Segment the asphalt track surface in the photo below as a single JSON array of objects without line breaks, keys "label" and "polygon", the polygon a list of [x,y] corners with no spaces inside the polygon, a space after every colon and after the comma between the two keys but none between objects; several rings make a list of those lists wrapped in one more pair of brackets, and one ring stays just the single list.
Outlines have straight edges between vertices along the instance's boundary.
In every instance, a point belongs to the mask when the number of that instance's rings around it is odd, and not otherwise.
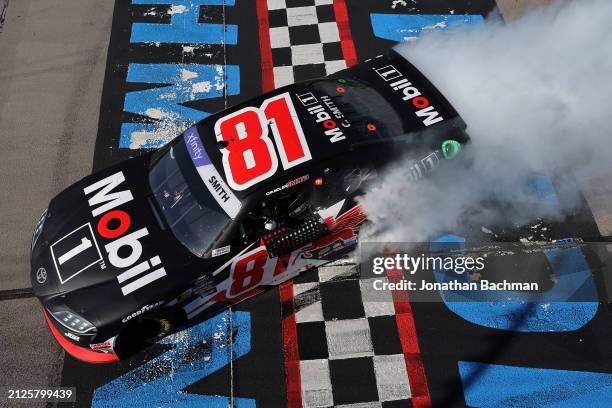
[{"label": "asphalt track surface", "polygon": [[[525,333],[508,327],[500,331],[459,311],[452,312],[444,303],[411,302],[400,292],[379,311],[362,301],[364,278],[350,265],[323,269],[259,296],[170,340],[115,366],[92,367],[61,355],[39,317],[36,301],[23,292],[5,292],[5,297],[26,295],[25,299],[2,300],[2,344],[20,357],[2,365],[16,370],[0,384],[77,386],[77,403],[65,406],[217,406],[399,406],[478,406],[494,404],[499,393],[529,406],[562,397],[566,407],[586,401],[572,398],[591,393],[590,406],[604,406],[610,387],[610,303],[599,303],[588,323],[573,331]],[[3,208],[20,208],[12,224],[3,218],[1,241],[15,243],[6,254],[16,254],[14,265],[2,275],[3,290],[27,288],[27,255],[19,252],[31,230],[15,224],[27,218],[32,226],[47,200],[69,182],[90,171],[92,150],[96,170],[166,142],[182,125],[296,78],[307,78],[382,53],[402,37],[411,36],[449,16],[462,16],[465,24],[476,24],[495,9],[494,1],[436,2],[318,1],[317,6],[332,6],[298,10],[299,29],[287,37],[291,8],[308,7],[307,1],[204,2],[193,10],[183,2],[131,1],[116,1],[111,23],[111,8],[82,2],[81,8],[57,5],[55,27],[68,18],[93,27],[90,38],[73,38],[80,52],[56,55],[57,61],[66,61],[66,69],[86,60],[87,74],[67,74],[70,84],[34,71],[19,84],[5,74],[16,70],[2,62],[2,126],[30,110],[13,102],[27,85],[39,91],[44,84],[55,83],[56,88],[46,90],[38,112],[9,126],[14,133],[2,136],[4,141],[35,137],[26,143],[43,151],[33,157],[48,158],[31,164],[30,178]],[[607,230],[604,193],[588,189],[581,211],[563,223],[546,224],[548,239],[570,236],[596,237]],[[21,15],[48,13],[54,8],[11,1],[3,36],[10,36]],[[185,69],[214,84],[212,93],[193,95],[193,82],[181,83],[176,77]],[[53,106],[72,106],[66,114],[68,125],[36,116]],[[42,63],[6,46],[14,43],[1,38],[3,55],[23,55],[22,63],[36,68]],[[187,26],[160,34],[159,26],[172,24],[185,16],[197,22],[191,33]],[[171,85],[180,98],[169,104],[149,90]],[[12,170],[21,167],[9,161],[1,173],[17,180],[24,176]],[[594,282],[600,292],[605,292],[605,282],[594,272]],[[519,239],[524,231],[507,231],[506,239]],[[44,129],[61,129],[57,135],[39,136]],[[503,4],[500,9],[507,18],[515,9]],[[308,45],[325,41],[325,51]],[[70,101],[57,101],[63,88]],[[416,24],[413,16],[431,15]],[[96,99],[102,99],[97,122]],[[33,193],[27,185],[43,186]],[[94,150],[93,137],[77,137],[97,133]],[[21,235],[7,238],[7,230]],[[287,67],[287,52],[294,61]],[[43,185],[50,173],[51,185]],[[521,314],[509,318],[521,322]],[[206,32],[196,30],[207,23]],[[59,141],[45,146],[44,140]]]},{"label": "asphalt track surface", "polygon": [[[50,199],[67,185],[91,171],[110,30],[113,5],[95,1],[40,0],[2,1],[0,6],[0,136],[2,143],[0,166],[2,197],[0,204],[0,258],[2,262],[0,286],[0,341],[3,351],[0,363],[3,369],[0,385],[13,386],[33,386],[60,385],[64,355],[45,326],[38,301],[29,296],[29,244],[33,226]],[[45,406],[41,403],[18,403],[17,406]],[[2,396],[0,407],[9,402]]]}]

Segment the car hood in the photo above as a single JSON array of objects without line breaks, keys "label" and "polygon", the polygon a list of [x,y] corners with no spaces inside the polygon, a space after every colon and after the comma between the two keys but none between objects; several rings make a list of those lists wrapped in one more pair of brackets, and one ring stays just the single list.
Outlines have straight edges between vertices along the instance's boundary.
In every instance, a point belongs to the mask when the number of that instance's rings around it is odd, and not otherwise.
[{"label": "car hood", "polygon": [[[41,231],[32,250],[32,286],[36,295],[47,305],[59,302],[77,312],[87,314],[86,318],[97,320],[97,316],[118,317],[134,310],[141,305],[156,301],[162,296],[184,285],[180,279],[169,279],[170,271],[178,269],[190,261],[191,256],[174,238],[169,230],[164,230],[161,219],[152,200],[148,182],[149,154],[142,157],[132,159],[83,179],[63,191],[50,202]],[[43,278],[41,268],[46,271]]]}]

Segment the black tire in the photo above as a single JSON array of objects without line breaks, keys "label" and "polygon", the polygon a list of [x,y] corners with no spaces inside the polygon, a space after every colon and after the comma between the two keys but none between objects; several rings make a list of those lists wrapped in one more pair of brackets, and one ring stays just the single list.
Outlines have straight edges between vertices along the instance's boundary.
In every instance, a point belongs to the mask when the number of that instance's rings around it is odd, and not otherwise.
[{"label": "black tire", "polygon": [[115,350],[119,357],[123,359],[136,353],[155,343],[173,332],[180,325],[183,320],[182,315],[178,310],[170,309],[161,309],[146,314],[135,319],[125,326],[118,336],[115,345]]}]

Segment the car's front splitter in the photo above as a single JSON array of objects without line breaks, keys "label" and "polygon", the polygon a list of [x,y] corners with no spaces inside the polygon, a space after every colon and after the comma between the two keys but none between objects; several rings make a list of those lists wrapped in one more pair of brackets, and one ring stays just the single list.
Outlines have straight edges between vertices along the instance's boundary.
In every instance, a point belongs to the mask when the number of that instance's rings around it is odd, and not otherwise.
[{"label": "car's front splitter", "polygon": [[51,321],[46,311],[43,308],[43,312],[48,325],[54,337],[66,352],[75,358],[82,361],[89,363],[101,364],[119,361],[118,357],[112,353],[97,352],[77,345],[67,340],[55,327]]}]

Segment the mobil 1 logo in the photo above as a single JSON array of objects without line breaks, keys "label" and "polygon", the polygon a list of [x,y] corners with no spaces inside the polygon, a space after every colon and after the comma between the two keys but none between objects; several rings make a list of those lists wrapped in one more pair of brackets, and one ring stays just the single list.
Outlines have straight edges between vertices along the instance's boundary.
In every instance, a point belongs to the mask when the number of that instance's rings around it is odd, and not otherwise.
[{"label": "mobil 1 logo", "polygon": [[74,230],[51,245],[50,249],[55,268],[57,272],[61,285],[92,266],[99,263],[103,263],[103,259],[91,225],[87,223]]},{"label": "mobil 1 logo", "polygon": [[403,76],[403,74],[398,71],[393,65],[389,65],[379,68],[373,68],[373,69],[384,81],[388,82],[392,80],[397,79]]}]

